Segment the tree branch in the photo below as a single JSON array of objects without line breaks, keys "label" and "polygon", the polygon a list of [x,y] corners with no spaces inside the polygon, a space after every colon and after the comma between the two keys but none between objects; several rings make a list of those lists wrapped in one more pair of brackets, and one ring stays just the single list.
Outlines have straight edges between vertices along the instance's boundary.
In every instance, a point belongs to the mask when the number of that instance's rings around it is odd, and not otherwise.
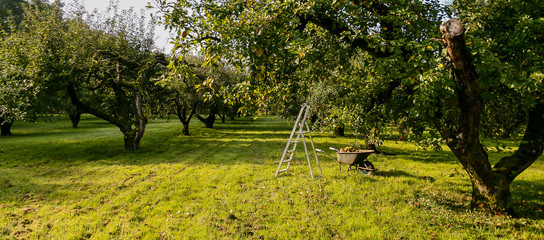
[{"label": "tree branch", "polygon": [[541,156],[544,151],[544,128],[541,126],[544,126],[544,102],[540,101],[529,113],[527,127],[523,139],[520,144],[518,150],[514,152],[511,156],[503,157],[493,168],[494,172],[501,174],[510,182],[533,163]]},{"label": "tree branch", "polygon": [[369,42],[363,38],[357,37],[352,41],[348,38],[345,37],[345,35],[358,35],[344,23],[323,14],[312,14],[314,15],[299,16],[301,19],[301,21],[307,21],[313,23],[322,28],[326,30],[330,33],[340,38],[354,48],[358,48],[367,52],[373,56],[377,58],[384,58],[389,57],[393,55],[393,53],[386,51],[384,52],[378,49],[371,47]]},{"label": "tree branch", "polygon": [[217,37],[213,36],[211,36],[207,35],[209,36],[204,36],[200,38],[197,40],[198,42],[203,41],[209,39],[213,40],[217,42],[221,42],[221,39]]},{"label": "tree branch", "polygon": [[117,119],[111,116],[80,101],[74,88],[73,85],[69,85],[66,89],[69,96],[73,105],[85,112],[89,113],[93,115],[109,122],[117,126],[121,129],[123,128],[121,124],[117,121]]}]

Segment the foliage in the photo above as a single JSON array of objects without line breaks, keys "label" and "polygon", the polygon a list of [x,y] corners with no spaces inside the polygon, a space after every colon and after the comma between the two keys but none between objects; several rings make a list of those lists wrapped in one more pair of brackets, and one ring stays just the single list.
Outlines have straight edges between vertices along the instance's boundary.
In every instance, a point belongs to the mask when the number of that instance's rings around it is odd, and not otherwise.
[{"label": "foliage", "polygon": [[17,119],[33,119],[41,107],[40,94],[48,89],[45,85],[47,79],[48,59],[49,61],[51,47],[58,43],[61,39],[58,34],[61,30],[60,15],[60,7],[58,3],[54,5],[46,5],[47,7],[37,4],[32,4],[24,7],[25,13],[24,17],[19,25],[11,21],[7,31],[1,31],[0,38],[1,43],[0,56],[0,68],[2,69],[0,77],[0,94],[2,97],[0,100],[0,118],[7,122],[11,122]]},{"label": "foliage", "polygon": [[[466,174],[450,152],[417,150],[412,144],[388,141],[383,147],[396,156],[370,156],[371,160],[378,169],[376,176],[364,176],[352,171],[338,171],[338,163],[320,154],[324,178],[310,179],[302,148],[298,149],[291,169],[284,175],[274,179],[274,173],[292,125],[276,118],[265,117],[257,120],[239,119],[211,130],[196,122],[192,127],[198,130],[189,138],[177,136],[179,123],[162,120],[151,120],[142,150],[137,153],[124,151],[117,143],[120,134],[110,123],[85,115],[79,129],[70,129],[68,120],[50,123],[21,123],[14,126],[15,138],[0,138],[0,238],[121,238],[126,239],[149,238],[218,238],[241,239],[251,238],[278,239],[393,239],[397,238],[414,239],[540,239],[544,237],[542,227],[544,216],[542,198],[544,186],[541,180],[544,173],[542,159],[512,184],[515,205],[521,214],[520,218],[481,214],[464,209],[471,192]],[[354,139],[332,138],[318,133],[313,138],[319,148],[347,146]],[[494,161],[505,154],[490,152]],[[516,143],[507,141],[511,147]]]},{"label": "foliage", "polygon": [[541,94],[544,89],[542,70],[544,59],[544,50],[541,43],[544,38],[544,15],[541,11],[544,7],[544,3],[540,1],[522,1],[508,2],[500,1],[490,4],[482,1],[468,2],[456,1],[454,5],[456,13],[466,22],[471,50],[474,52],[476,66],[481,80],[482,88],[490,89],[484,93],[484,99],[487,103],[486,108],[483,112],[485,119],[484,130],[488,135],[501,138],[514,136],[522,130],[527,118],[527,113],[540,100]]},{"label": "foliage", "polygon": [[[417,82],[417,73],[421,73],[434,64],[431,60],[438,52],[430,50],[419,51],[436,45],[430,38],[438,36],[439,13],[441,9],[437,2],[400,2],[391,5],[387,16],[377,10],[379,4],[367,4],[356,1],[336,1],[332,4],[319,1],[306,2],[294,1],[232,1],[223,2],[207,1],[178,1],[175,5],[164,1],[157,1],[164,25],[179,32],[176,50],[183,52],[198,50],[211,62],[222,59],[238,67],[240,71],[249,71],[251,76],[249,84],[250,91],[245,92],[244,102],[252,102],[263,111],[276,112],[287,116],[296,114],[300,105],[323,93],[319,93],[322,85],[338,89],[340,95],[327,103],[327,120],[335,125],[348,124],[366,131],[378,127],[376,123],[382,123],[405,117],[406,107],[411,107],[412,103],[402,91],[391,91],[392,86],[402,85],[409,92]],[[398,112],[387,112],[377,104],[385,102],[389,95],[395,95],[398,101],[393,106],[401,106]],[[416,116],[419,121],[425,116]]]},{"label": "foliage", "polygon": [[0,0],[0,30],[6,31],[11,28],[17,25],[22,21],[23,16],[23,9],[25,2],[24,0]]}]

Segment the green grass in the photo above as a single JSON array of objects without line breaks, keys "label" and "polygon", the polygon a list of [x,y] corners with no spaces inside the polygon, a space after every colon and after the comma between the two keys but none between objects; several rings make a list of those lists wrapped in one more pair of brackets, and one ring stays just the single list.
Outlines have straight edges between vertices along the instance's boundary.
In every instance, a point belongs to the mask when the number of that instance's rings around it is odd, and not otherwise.
[{"label": "green grass", "polygon": [[[274,179],[275,170],[291,129],[291,123],[272,117],[255,120],[243,119],[216,125],[216,129],[207,129],[198,123],[192,126],[192,137],[181,136],[181,125],[178,121],[153,120],[148,126],[140,152],[128,152],[123,149],[122,136],[118,129],[103,121],[86,116],[77,129],[72,129],[68,120],[62,120],[50,123],[30,123],[16,122],[13,128],[14,136],[0,138],[0,239],[111,239],[323,239],[544,239],[543,190],[544,163],[541,158],[511,184],[514,200],[520,219],[468,211],[471,187],[468,177],[453,155],[446,151],[423,151],[408,143],[391,141],[382,146],[382,151],[397,154],[373,156],[369,158],[379,170],[375,176],[363,176],[354,171],[339,171],[337,163],[326,156],[320,155],[324,178],[311,179],[301,146],[297,150],[297,160],[287,172]],[[353,143],[353,139],[331,137],[327,134],[315,133],[314,140],[318,148],[325,149],[329,146],[338,148]],[[506,153],[490,153],[495,162]]]}]

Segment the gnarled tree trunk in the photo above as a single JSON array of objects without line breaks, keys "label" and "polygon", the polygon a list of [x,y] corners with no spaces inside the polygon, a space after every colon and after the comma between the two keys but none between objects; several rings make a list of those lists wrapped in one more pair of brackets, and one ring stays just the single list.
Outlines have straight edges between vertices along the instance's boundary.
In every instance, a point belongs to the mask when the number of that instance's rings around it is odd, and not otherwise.
[{"label": "gnarled tree trunk", "polygon": [[[541,156],[544,150],[544,102],[541,100],[529,113],[529,117],[526,131],[517,151],[513,155],[503,158],[492,168],[495,176],[495,180],[498,204],[505,206],[507,211],[511,213],[513,212],[510,190],[510,185],[515,178],[537,160],[539,156]],[[540,96],[540,100],[544,96]]]},{"label": "gnarled tree trunk", "polygon": [[518,150],[511,156],[502,158],[493,168],[479,138],[481,110],[483,106],[478,76],[472,63],[471,56],[466,47],[464,36],[464,28],[461,21],[457,19],[452,19],[440,27],[454,71],[458,86],[456,90],[458,103],[459,117],[454,127],[448,127],[439,119],[434,116],[432,120],[449,147],[461,163],[467,172],[472,182],[473,189],[471,207],[486,209],[496,213],[513,213],[510,191],[510,185],[512,181],[541,155],[544,149],[544,102],[540,101],[530,112],[526,132]]},{"label": "gnarled tree trunk", "polygon": [[120,129],[124,136],[124,145],[126,150],[136,150],[140,149],[140,142],[143,136],[148,119],[144,116],[142,114],[140,99],[138,91],[135,95],[134,99],[134,107],[135,119],[131,119],[130,115],[131,109],[131,105],[124,91],[121,88],[115,89],[116,98],[119,106],[119,117],[115,117],[89,105],[80,101],[74,88],[71,84],[67,89],[68,95],[70,96],[72,103],[80,109],[95,116],[105,120],[115,125]]},{"label": "gnarled tree trunk", "polygon": [[500,207],[496,205],[495,199],[496,195],[493,178],[493,172],[486,153],[479,139],[480,121],[481,111],[483,104],[480,90],[478,77],[472,62],[471,56],[466,47],[464,36],[464,28],[460,19],[453,19],[443,24],[440,29],[443,34],[444,41],[447,46],[448,57],[450,58],[457,82],[458,88],[456,90],[458,103],[459,117],[457,120],[456,128],[452,129],[443,126],[439,120],[434,119],[434,123],[449,147],[466,170],[472,182],[473,190],[471,206],[475,207],[488,208],[500,211]]}]

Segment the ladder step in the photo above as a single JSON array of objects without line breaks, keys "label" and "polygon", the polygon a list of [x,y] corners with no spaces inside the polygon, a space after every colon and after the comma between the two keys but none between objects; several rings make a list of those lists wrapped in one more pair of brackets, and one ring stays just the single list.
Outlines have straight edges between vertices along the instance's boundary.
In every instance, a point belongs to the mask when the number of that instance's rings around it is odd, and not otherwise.
[{"label": "ladder step", "polygon": [[291,140],[290,143],[298,143],[301,141],[299,140]]},{"label": "ladder step", "polygon": [[308,131],[297,131],[294,133],[301,134],[299,133],[306,134],[311,133]]},{"label": "ladder step", "polygon": [[291,153],[295,151],[297,149],[291,149],[286,151],[289,153]]},{"label": "ladder step", "polygon": [[286,163],[292,161],[292,158],[282,161],[282,163]]},{"label": "ladder step", "polygon": [[277,172],[279,173],[284,172],[288,170],[289,169],[283,169],[279,171]]}]

